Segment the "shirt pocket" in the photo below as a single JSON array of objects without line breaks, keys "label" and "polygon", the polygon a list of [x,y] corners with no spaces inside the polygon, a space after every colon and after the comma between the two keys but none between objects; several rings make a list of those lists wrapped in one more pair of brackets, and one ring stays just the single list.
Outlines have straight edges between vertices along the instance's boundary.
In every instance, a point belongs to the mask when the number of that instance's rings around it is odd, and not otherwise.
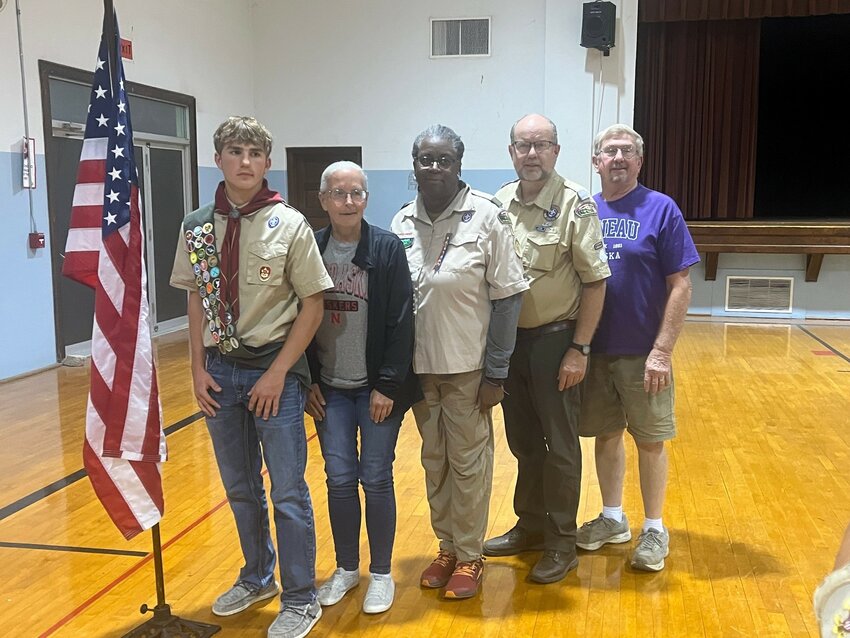
[{"label": "shirt pocket", "polygon": [[288,246],[284,244],[270,244],[261,240],[248,244],[247,271],[245,277],[246,283],[254,285],[277,286],[283,284]]},{"label": "shirt pocket", "polygon": [[524,265],[530,269],[547,272],[551,271],[555,265],[560,237],[558,233],[548,233],[533,234],[528,235],[523,260]]},{"label": "shirt pocket", "polygon": [[478,233],[468,233],[458,233],[452,236],[448,241],[444,249],[445,254],[439,270],[446,273],[458,273],[465,272],[474,268],[479,265],[481,261],[479,247],[479,237]]}]

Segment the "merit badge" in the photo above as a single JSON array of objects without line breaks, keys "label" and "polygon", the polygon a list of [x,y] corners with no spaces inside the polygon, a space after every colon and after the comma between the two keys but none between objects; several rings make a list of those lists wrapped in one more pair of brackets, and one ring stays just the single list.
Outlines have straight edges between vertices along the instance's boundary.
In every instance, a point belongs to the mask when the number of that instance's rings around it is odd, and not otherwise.
[{"label": "merit badge", "polygon": [[198,260],[196,253],[192,252],[189,256],[190,261],[193,266],[197,264]]},{"label": "merit badge", "polygon": [[238,348],[239,346],[239,342],[235,337],[231,337],[229,341],[233,348]]},{"label": "merit badge", "polygon": [[206,260],[202,260],[199,264],[201,270],[204,271],[208,270],[208,265]]},{"label": "merit badge", "polygon": [[470,221],[473,217],[474,211],[467,211],[462,215],[461,220],[461,221],[465,223]]},{"label": "merit badge", "polygon": [[560,214],[560,210],[558,206],[553,205],[551,209],[544,214],[545,218],[548,220],[553,220],[557,219]]},{"label": "merit badge", "polygon": [[193,242],[194,238],[192,231],[187,230],[185,234],[185,237],[188,242]]},{"label": "merit badge", "polygon": [[195,226],[192,231],[193,236],[197,238],[198,236],[199,238],[202,232],[202,228],[199,224],[199,226]]},{"label": "merit badge", "polygon": [[261,281],[266,281],[270,278],[271,274],[271,268],[265,265],[260,267],[258,274]]},{"label": "merit badge", "polygon": [[213,229],[213,224],[210,222],[206,222],[202,227],[202,232],[206,234],[212,233]]},{"label": "merit badge", "polygon": [[275,216],[270,219],[269,219],[267,224],[269,228],[274,228],[278,225],[280,221],[278,216]]},{"label": "merit badge", "polygon": [[593,200],[588,200],[583,202],[576,208],[575,213],[577,217],[582,217],[593,216],[597,215],[597,209],[595,204]]}]

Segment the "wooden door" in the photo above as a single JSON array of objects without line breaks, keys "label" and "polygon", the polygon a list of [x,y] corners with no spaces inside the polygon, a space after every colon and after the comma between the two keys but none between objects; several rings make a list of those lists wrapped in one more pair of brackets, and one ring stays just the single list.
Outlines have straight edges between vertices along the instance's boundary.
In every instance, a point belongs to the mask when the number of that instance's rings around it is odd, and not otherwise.
[{"label": "wooden door", "polygon": [[347,160],[362,165],[362,147],[296,147],[287,149],[288,191],[288,202],[303,213],[313,228],[318,229],[329,224],[327,215],[321,207],[318,197],[321,174],[328,165],[336,161]]}]

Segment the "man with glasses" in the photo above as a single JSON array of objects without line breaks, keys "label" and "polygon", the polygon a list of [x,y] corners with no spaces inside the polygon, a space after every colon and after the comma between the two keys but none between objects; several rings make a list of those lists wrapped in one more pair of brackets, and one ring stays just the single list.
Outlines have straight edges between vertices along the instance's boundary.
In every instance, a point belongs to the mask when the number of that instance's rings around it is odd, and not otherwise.
[{"label": "man with glasses", "polygon": [[578,434],[580,384],[585,375],[591,340],[602,309],[608,269],[596,207],[589,193],[553,170],[560,150],[555,124],[542,115],[527,115],[513,125],[508,149],[519,179],[502,187],[495,197],[506,205],[517,239],[530,288],[523,301],[503,406],[507,439],[519,466],[513,505],[519,522],[504,535],[485,541],[484,553],[489,556],[505,556],[531,550],[545,550],[528,577],[540,583],[557,582],[578,565],[575,542],[581,475],[581,453]]},{"label": "man with glasses", "polygon": [[631,539],[629,523],[621,508],[625,467],[624,431],[628,429],[636,444],[645,517],[639,539],[630,561],[632,568],[648,571],[660,571],[669,552],[669,534],[661,519],[669,467],[664,442],[675,436],[674,395],[671,361],[673,349],[684,322],[692,291],[688,268],[700,260],[680,210],[671,198],[637,183],[642,164],[644,143],[640,135],[627,125],[615,124],[595,136],[592,162],[601,180],[602,192],[595,195],[612,273],[607,287],[604,310],[592,345],[594,350],[587,376],[580,426],[581,436],[595,436],[596,467],[603,503],[603,513],[579,528],[577,546],[593,551],[608,543],[624,543]]},{"label": "man with glasses", "polygon": [[418,195],[396,214],[391,227],[405,247],[413,285],[415,316],[414,369],[421,381],[424,399],[412,407],[422,439],[421,455],[433,529],[440,543],[437,558],[421,573],[420,584],[427,588],[443,588],[446,599],[470,598],[477,593],[483,572],[482,547],[488,518],[493,466],[493,440],[491,408],[503,398],[503,388],[514,343],[522,293],[528,288],[507,215],[489,196],[472,189],[460,180],[464,144],[454,130],[434,124],[415,139],[412,152]]}]

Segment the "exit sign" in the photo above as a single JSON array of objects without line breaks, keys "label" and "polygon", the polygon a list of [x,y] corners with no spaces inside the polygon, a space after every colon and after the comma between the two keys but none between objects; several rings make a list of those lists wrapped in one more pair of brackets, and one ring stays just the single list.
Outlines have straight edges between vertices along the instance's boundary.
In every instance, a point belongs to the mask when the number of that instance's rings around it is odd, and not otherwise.
[{"label": "exit sign", "polygon": [[121,47],[121,58],[129,60],[133,60],[133,48],[132,41],[128,39],[122,38],[120,39]]}]

